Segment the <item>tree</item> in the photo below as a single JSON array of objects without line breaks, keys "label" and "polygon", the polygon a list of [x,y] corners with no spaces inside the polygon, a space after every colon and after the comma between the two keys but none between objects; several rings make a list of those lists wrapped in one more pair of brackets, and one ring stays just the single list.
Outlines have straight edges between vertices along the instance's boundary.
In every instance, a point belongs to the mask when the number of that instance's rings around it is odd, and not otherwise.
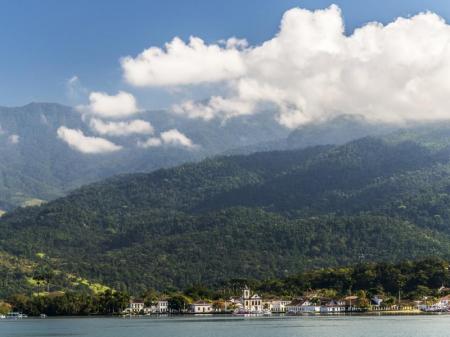
[{"label": "tree", "polygon": [[363,290],[359,290],[356,294],[356,295],[358,298],[358,305],[362,308],[367,309],[365,308],[369,308],[370,304],[370,301],[367,295],[367,292]]},{"label": "tree", "polygon": [[8,312],[11,312],[12,306],[8,303],[4,302],[0,302],[0,314],[4,314],[3,315],[10,313]]},{"label": "tree", "polygon": [[173,312],[175,312],[180,313],[186,311],[188,307],[191,302],[191,300],[186,296],[179,294],[172,296],[168,299],[168,303],[169,309]]}]

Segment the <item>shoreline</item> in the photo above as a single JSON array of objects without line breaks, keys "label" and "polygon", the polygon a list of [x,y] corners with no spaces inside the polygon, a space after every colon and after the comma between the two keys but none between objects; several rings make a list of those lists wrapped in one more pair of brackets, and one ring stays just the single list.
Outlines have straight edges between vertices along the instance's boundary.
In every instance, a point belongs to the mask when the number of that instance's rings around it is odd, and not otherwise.
[{"label": "shoreline", "polygon": [[296,315],[278,314],[274,314],[271,316],[255,315],[241,316],[237,316],[228,313],[196,314],[178,314],[156,315],[136,315],[132,316],[110,315],[97,315],[75,316],[70,315],[48,316],[44,319],[37,316],[30,316],[26,318],[18,319],[5,318],[0,320],[2,322],[36,320],[59,319],[79,319],[83,318],[90,319],[127,319],[131,320],[160,319],[174,319],[178,318],[195,319],[217,318],[250,319],[278,319],[283,318],[287,319],[302,318],[318,318],[333,317],[337,318],[352,317],[365,317],[388,316],[450,316],[450,313],[446,312],[423,312],[419,310],[410,310],[406,311],[393,311],[375,312],[353,313],[316,313]]}]

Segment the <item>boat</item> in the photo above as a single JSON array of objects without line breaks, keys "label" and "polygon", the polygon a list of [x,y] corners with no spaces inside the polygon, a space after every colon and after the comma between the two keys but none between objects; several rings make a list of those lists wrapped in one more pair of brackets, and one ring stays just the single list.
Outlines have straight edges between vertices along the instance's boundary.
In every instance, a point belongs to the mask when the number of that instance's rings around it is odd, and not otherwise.
[{"label": "boat", "polygon": [[45,314],[40,314],[40,318],[43,319],[47,318],[47,315]]},{"label": "boat", "polygon": [[265,315],[265,311],[264,311],[246,310],[241,308],[242,309],[237,309],[233,312],[233,316],[247,316],[245,317],[252,316],[260,316]]},{"label": "boat", "polygon": [[6,319],[6,316],[4,315],[0,315],[0,319]]},{"label": "boat", "polygon": [[6,318],[11,319],[20,319],[27,318],[29,317],[25,314],[18,312],[11,312],[7,314]]},{"label": "boat", "polygon": [[267,309],[263,311],[263,315],[266,316],[271,316],[272,314],[273,313],[269,310]]},{"label": "boat", "polygon": [[430,306],[426,306],[419,309],[423,312],[430,313],[447,312],[449,311],[449,308],[444,306],[436,305],[432,305]]}]

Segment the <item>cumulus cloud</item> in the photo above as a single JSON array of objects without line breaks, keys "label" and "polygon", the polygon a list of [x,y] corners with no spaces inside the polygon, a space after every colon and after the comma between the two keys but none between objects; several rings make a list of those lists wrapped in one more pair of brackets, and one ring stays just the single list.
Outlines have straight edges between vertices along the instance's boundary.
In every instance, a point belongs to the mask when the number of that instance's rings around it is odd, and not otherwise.
[{"label": "cumulus cloud", "polygon": [[128,117],[139,112],[139,109],[135,97],[131,94],[120,90],[116,95],[109,95],[103,92],[92,92],[89,96],[90,105],[78,106],[77,109],[82,112],[104,118],[110,118],[114,119]]},{"label": "cumulus cloud", "polygon": [[157,137],[152,137],[147,140],[143,142],[138,142],[138,146],[142,148],[158,147],[163,145],[179,147],[184,147],[190,149],[194,149],[199,147],[191,141],[187,136],[176,129],[172,129],[161,133],[159,138]]},{"label": "cumulus cloud", "polygon": [[370,23],[357,29],[350,35],[345,35],[343,18],[340,8],[334,5],[326,9],[313,11],[297,8],[287,11],[282,18],[279,31],[273,38],[257,46],[250,46],[237,40],[210,45],[193,36],[187,44],[177,38],[167,44],[165,50],[153,47],[146,50],[135,58],[129,57],[122,60],[123,74],[129,83],[139,86],[173,86],[223,82],[227,83],[227,92],[219,91],[205,103],[181,102],[173,107],[173,112],[193,118],[228,118],[245,114],[251,114],[266,108],[273,108],[277,113],[276,120],[286,127],[293,128],[306,123],[330,119],[342,114],[361,116],[371,121],[393,123],[450,119],[448,108],[450,104],[450,26],[438,15],[428,12],[405,18],[399,18],[388,24]]},{"label": "cumulus cloud", "polygon": [[241,76],[245,71],[245,66],[238,48],[246,44],[242,41],[234,38],[223,47],[217,44],[206,45],[204,41],[197,37],[191,37],[188,44],[178,38],[174,38],[171,42],[165,44],[165,50],[156,47],[152,47],[145,50],[135,58],[129,56],[122,59],[121,63],[126,81],[135,86],[164,86],[197,84],[227,80]]},{"label": "cumulus cloud", "polygon": [[13,134],[8,137],[8,142],[12,144],[18,144],[20,141],[20,136],[16,134]]},{"label": "cumulus cloud", "polygon": [[153,126],[149,122],[142,120],[136,120],[116,122],[105,122],[99,119],[92,118],[89,123],[90,127],[96,132],[101,135],[120,136],[125,136],[135,134],[153,134],[154,130]]},{"label": "cumulus cloud", "polygon": [[254,112],[255,104],[252,100],[246,100],[238,98],[230,98],[226,99],[220,96],[214,96],[210,98],[207,104],[197,103],[191,100],[185,101],[179,104],[175,104],[171,107],[173,113],[191,118],[200,118],[206,120],[210,120],[220,115],[224,120],[235,116],[252,114]]},{"label": "cumulus cloud", "polygon": [[191,140],[185,135],[176,129],[172,129],[168,131],[166,131],[161,133],[160,137],[164,144],[166,144],[176,146],[181,146],[191,148],[195,147],[195,146]]},{"label": "cumulus cloud", "polygon": [[162,140],[159,138],[155,137],[151,137],[145,141],[138,141],[138,147],[145,148],[158,147],[162,145]]},{"label": "cumulus cloud", "polygon": [[106,139],[98,137],[93,137],[85,136],[81,130],[77,129],[71,129],[63,126],[58,128],[57,133],[58,137],[68,144],[73,149],[83,153],[90,154],[109,153],[117,151],[123,148]]}]

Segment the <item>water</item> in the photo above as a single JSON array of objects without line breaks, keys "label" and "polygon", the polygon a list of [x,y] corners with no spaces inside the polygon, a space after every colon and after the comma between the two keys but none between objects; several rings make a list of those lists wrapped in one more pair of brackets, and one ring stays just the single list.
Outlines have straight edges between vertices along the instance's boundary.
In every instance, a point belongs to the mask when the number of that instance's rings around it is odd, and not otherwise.
[{"label": "water", "polygon": [[351,317],[347,316],[337,317],[284,317],[262,318],[243,318],[221,317],[200,318],[196,317],[188,318],[131,319],[111,318],[74,318],[42,319],[28,319],[17,321],[0,320],[0,337],[61,337],[70,336],[93,337],[226,337],[320,337],[324,336],[343,337],[450,337],[450,315],[437,315],[435,316],[381,316]]}]

